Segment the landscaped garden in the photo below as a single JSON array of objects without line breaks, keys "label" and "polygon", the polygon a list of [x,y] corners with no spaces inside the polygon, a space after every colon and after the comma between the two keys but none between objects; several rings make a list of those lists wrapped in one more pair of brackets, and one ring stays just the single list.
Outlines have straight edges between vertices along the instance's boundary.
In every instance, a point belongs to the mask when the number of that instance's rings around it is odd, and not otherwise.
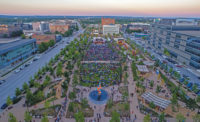
[{"label": "landscaped garden", "polygon": [[86,99],[84,99],[80,102],[82,103],[76,102],[70,102],[69,105],[66,117],[68,118],[72,118],[73,117],[74,118],[75,113],[79,112],[79,111],[83,113],[84,115],[84,117],[93,117],[94,113],[93,109],[88,105],[90,104],[88,104]]}]

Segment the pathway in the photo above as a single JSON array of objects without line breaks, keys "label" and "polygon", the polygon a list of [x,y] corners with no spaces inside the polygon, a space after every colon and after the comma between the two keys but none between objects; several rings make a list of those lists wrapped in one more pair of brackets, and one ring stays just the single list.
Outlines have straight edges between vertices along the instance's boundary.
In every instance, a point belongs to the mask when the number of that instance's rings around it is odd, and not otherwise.
[{"label": "pathway", "polygon": [[[135,120],[138,122],[143,122],[144,115],[140,113],[139,109],[137,109],[137,106],[139,106],[138,102],[137,93],[135,91],[135,82],[133,82],[133,77],[132,73],[131,62],[128,62],[128,73],[129,75],[128,80],[129,84],[128,87],[129,93],[130,109],[131,120],[133,120],[135,118],[135,114],[137,119]],[[134,95],[132,98],[131,93],[134,93]]]}]

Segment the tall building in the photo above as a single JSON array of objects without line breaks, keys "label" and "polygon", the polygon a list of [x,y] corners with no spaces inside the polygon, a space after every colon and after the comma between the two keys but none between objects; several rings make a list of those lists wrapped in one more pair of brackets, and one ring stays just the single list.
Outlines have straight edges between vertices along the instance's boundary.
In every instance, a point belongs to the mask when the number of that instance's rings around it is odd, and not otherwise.
[{"label": "tall building", "polygon": [[34,22],[33,24],[32,22],[33,31],[38,32],[44,33],[45,32],[49,32],[49,23],[47,22]]},{"label": "tall building", "polygon": [[104,35],[111,34],[111,35],[115,34],[119,34],[119,25],[103,25],[103,33]]},{"label": "tall building", "polygon": [[12,65],[24,59],[25,59],[36,52],[37,48],[36,44],[36,40],[34,39],[21,39],[23,40],[18,40],[6,42],[4,43],[0,43],[0,68],[2,68],[9,65]]},{"label": "tall building", "polygon": [[49,32],[50,31],[49,24],[48,22],[41,22],[40,25],[40,30],[43,32]]},{"label": "tall building", "polygon": [[181,20],[177,20],[170,24],[158,24],[160,23],[155,24],[151,24],[150,31],[150,38],[149,43],[155,48],[161,51],[165,51],[163,50],[166,49],[169,51],[171,58],[174,58],[179,61],[195,68],[198,69],[200,68],[200,26],[197,26],[197,24],[195,21],[191,20]]},{"label": "tall building", "polygon": [[110,25],[115,24],[115,19],[107,18],[102,18],[101,20],[102,26],[105,25]]},{"label": "tall building", "polygon": [[40,31],[40,22],[34,22],[33,24],[32,22],[33,31]]}]

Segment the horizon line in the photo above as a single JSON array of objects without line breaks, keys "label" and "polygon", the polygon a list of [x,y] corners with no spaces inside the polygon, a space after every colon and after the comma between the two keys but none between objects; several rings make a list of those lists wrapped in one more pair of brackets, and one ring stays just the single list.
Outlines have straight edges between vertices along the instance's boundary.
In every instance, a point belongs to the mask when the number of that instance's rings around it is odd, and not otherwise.
[{"label": "horizon line", "polygon": [[136,16],[132,15],[134,16],[130,16],[116,15],[27,15],[15,14],[17,15],[13,14],[0,14],[0,16],[22,16],[20,17],[27,16],[55,16],[60,17],[58,16],[62,17],[61,16],[65,17],[70,16],[77,17],[81,16],[79,17],[105,17],[103,16],[108,17],[133,17],[138,18],[136,17],[141,18],[200,18],[200,17],[192,17],[178,16]]}]

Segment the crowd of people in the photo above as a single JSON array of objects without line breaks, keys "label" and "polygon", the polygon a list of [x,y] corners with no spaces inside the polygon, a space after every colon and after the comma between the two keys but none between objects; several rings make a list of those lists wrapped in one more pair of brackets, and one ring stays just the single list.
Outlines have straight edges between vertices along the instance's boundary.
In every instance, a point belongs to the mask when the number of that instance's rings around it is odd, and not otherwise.
[{"label": "crowd of people", "polygon": [[86,53],[85,57],[84,58],[85,61],[100,61],[104,60],[102,61],[115,60],[115,61],[119,60],[119,56],[115,51],[110,48],[109,48],[107,43],[103,44],[91,44],[89,48]]},{"label": "crowd of people", "polygon": [[81,77],[81,81],[87,83],[93,83],[94,85],[98,85],[99,82],[101,82],[103,86],[116,84],[120,82],[121,77],[120,75],[120,71],[117,69],[120,68],[120,64],[118,63],[84,63],[86,64],[82,64],[80,71],[81,71],[80,73]]}]

